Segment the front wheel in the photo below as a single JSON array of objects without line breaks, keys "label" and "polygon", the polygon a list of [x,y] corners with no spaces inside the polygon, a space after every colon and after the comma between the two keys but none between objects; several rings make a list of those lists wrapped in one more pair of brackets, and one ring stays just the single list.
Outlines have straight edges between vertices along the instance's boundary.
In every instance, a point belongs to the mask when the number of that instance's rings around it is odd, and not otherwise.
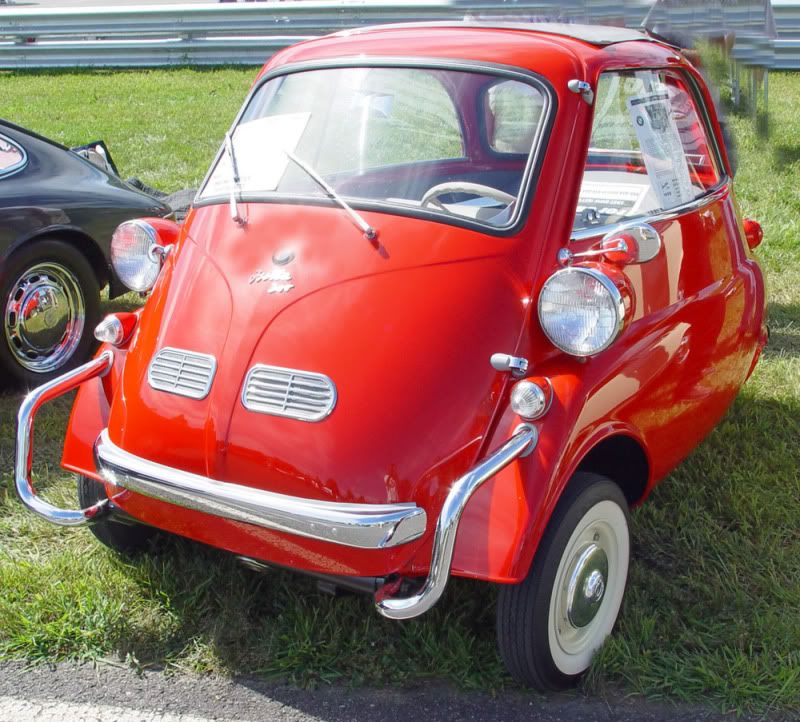
[{"label": "front wheel", "polygon": [[38,385],[87,359],[94,345],[93,331],[100,314],[98,281],[88,261],[76,248],[54,237],[28,242],[8,258],[0,276],[0,309],[3,321],[3,331],[0,335],[0,365],[17,381],[32,386]]},{"label": "front wheel", "polygon": [[562,689],[573,684],[588,668],[593,657],[613,628],[619,612],[627,579],[630,549],[628,505],[619,487],[608,478],[578,471],[560,501],[545,532],[528,576],[520,584],[503,586],[499,593],[497,609],[497,631],[499,651],[510,673],[518,682],[544,690]]}]

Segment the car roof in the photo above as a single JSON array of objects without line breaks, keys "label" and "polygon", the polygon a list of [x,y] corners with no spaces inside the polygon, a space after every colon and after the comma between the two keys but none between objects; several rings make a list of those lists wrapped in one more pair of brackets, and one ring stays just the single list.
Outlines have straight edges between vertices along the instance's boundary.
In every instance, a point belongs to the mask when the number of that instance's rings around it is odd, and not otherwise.
[{"label": "car roof", "polygon": [[601,47],[623,42],[638,41],[656,42],[654,38],[641,31],[615,26],[592,25],[550,22],[505,22],[501,20],[478,20],[467,19],[452,21],[438,21],[411,23],[401,23],[372,26],[342,32],[341,34],[359,34],[377,30],[423,28],[479,28],[505,30],[513,30],[556,35],[581,41],[594,46]]},{"label": "car roof", "polygon": [[611,26],[552,23],[517,22],[502,17],[498,19],[476,19],[378,25],[346,30],[298,43],[275,54],[262,69],[261,76],[285,66],[306,66],[331,62],[395,62],[402,65],[405,60],[426,60],[445,63],[452,61],[502,66],[523,69],[557,82],[580,76],[593,77],[610,67],[649,67],[678,61],[673,48],[641,31]]}]

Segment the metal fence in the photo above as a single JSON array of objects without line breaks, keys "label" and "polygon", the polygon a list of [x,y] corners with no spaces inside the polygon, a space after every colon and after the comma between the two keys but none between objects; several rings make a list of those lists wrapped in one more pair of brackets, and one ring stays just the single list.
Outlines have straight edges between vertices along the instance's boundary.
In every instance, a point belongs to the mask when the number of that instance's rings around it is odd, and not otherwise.
[{"label": "metal fence", "polygon": [[585,22],[638,24],[647,12],[648,1],[607,2],[603,0],[560,0],[554,11],[554,3],[511,0],[292,0],[285,2],[242,3],[49,9],[14,6],[0,7],[0,68],[7,69],[88,66],[101,67],[178,65],[259,64],[278,49],[307,38],[358,26],[413,21],[462,19],[466,16],[482,16],[538,19],[558,13],[562,18]]},{"label": "metal fence", "polygon": [[[630,0],[614,2],[603,0],[567,0],[536,2],[525,0],[290,0],[286,2],[268,2],[54,9],[7,5],[0,6],[0,69],[71,67],[138,67],[180,65],[260,64],[275,51],[301,40],[335,31],[367,25],[426,20],[445,20],[480,16],[537,19],[556,13],[566,19],[582,22],[639,25],[653,2],[646,0]],[[738,34],[733,56],[745,64],[769,68],[800,69],[800,0],[772,0],[778,39]]]}]

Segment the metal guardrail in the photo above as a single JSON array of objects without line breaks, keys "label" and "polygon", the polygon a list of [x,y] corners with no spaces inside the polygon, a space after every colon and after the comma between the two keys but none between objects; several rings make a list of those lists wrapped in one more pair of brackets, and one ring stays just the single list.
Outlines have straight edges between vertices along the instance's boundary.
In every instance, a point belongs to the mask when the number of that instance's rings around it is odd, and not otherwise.
[{"label": "metal guardrail", "polygon": [[[466,16],[512,16],[533,19],[559,14],[565,18],[585,22],[638,25],[653,2],[649,0],[629,0],[614,2],[603,0],[546,0],[530,0],[289,0],[285,2],[269,2],[66,8],[48,8],[0,5],[0,69],[68,67],[146,67],[172,65],[260,64],[277,50],[310,37],[359,26],[411,21],[460,19]],[[778,69],[800,69],[800,0],[773,0],[772,6],[779,38],[750,37],[746,31],[738,33],[733,56],[743,64]],[[727,14],[744,27],[752,20],[747,9]],[[691,27],[692,11],[686,9],[684,21]],[[681,20],[680,8],[674,19]]]},{"label": "metal guardrail", "polygon": [[0,8],[0,69],[90,66],[101,67],[177,65],[260,64],[275,51],[306,38],[360,26],[413,21],[459,19],[469,16],[511,16],[534,19],[557,14],[567,19],[598,23],[618,23],[628,17],[638,24],[647,12],[648,0],[630,0],[614,2],[603,0],[560,0],[557,6],[551,1],[508,0],[291,0],[278,2],[70,8],[53,9],[10,6]]}]

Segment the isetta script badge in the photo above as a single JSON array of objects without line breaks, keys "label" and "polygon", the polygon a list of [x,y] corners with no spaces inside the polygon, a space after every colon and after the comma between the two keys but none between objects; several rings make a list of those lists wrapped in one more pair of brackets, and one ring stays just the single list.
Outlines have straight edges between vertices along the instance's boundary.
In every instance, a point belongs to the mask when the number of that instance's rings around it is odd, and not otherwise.
[{"label": "isetta script badge", "polygon": [[257,270],[249,277],[249,284],[266,283],[270,283],[266,291],[271,294],[282,293],[286,293],[294,288],[291,273],[282,269],[274,269],[270,271],[265,271]]}]

